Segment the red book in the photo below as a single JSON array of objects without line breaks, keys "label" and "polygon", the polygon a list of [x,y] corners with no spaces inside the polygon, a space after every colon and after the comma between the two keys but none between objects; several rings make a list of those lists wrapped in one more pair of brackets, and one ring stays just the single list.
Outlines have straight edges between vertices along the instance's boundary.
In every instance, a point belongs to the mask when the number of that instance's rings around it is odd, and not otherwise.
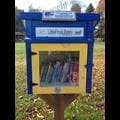
[{"label": "red book", "polygon": [[78,74],[79,68],[79,62],[76,58],[74,61],[73,67],[72,78],[72,83],[77,84],[78,82],[78,76],[79,72]]}]

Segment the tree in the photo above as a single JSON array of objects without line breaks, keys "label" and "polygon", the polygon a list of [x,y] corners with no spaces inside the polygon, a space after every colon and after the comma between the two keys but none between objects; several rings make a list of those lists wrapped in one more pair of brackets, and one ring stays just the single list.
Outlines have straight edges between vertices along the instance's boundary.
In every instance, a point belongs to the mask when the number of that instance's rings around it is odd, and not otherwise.
[{"label": "tree", "polygon": [[101,38],[102,41],[105,41],[105,1],[104,0],[100,0],[94,12],[97,13],[101,14],[100,15],[100,20],[97,26],[98,28],[99,29],[95,30],[94,36],[97,38]]},{"label": "tree", "polygon": [[80,0],[70,0],[71,10],[71,11],[80,12],[81,14],[81,11],[82,13],[81,8],[83,8],[87,6]]},{"label": "tree", "polygon": [[71,11],[80,12],[81,12],[81,8],[79,4],[75,3],[77,4],[73,4],[71,8]]},{"label": "tree", "polygon": [[86,9],[86,13],[90,13],[94,12],[95,8],[93,6],[91,2]]},{"label": "tree", "polygon": [[98,29],[95,30],[94,35],[96,38],[101,38],[102,41],[105,41],[105,19],[103,15],[101,13],[101,18],[99,24],[97,25]]},{"label": "tree", "polygon": [[53,8],[53,10],[62,11],[66,11],[67,10],[68,2],[67,0],[59,0],[58,3],[58,5]]},{"label": "tree", "polygon": [[85,7],[85,5],[82,1],[81,3],[81,0],[59,0],[56,6],[51,9],[51,10],[64,11],[68,11],[68,10],[72,11],[81,12],[81,6],[84,7]]},{"label": "tree", "polygon": [[39,8],[33,8],[32,4],[29,6],[28,7],[29,12],[40,12],[43,11]]},{"label": "tree", "polygon": [[18,32],[24,32],[25,30],[24,25],[22,21],[19,17],[19,13],[22,12],[24,12],[24,10],[18,9],[16,6],[15,8],[15,31]]}]

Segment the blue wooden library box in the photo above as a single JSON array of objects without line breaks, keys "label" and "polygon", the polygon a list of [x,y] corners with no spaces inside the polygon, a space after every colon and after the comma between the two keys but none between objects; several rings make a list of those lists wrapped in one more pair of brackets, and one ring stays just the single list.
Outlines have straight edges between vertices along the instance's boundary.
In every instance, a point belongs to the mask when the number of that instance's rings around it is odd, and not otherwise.
[{"label": "blue wooden library box", "polygon": [[100,18],[99,14],[92,14],[94,13],[88,14],[84,13],[66,12],[56,12],[49,11],[41,13],[35,12],[25,12],[20,14],[20,18],[25,20],[26,32],[26,39],[25,37],[26,49],[27,80],[28,90],[28,94],[36,93],[37,94],[68,94],[91,93],[92,85],[92,79],[93,57],[93,53],[94,39],[93,35],[94,29]]}]

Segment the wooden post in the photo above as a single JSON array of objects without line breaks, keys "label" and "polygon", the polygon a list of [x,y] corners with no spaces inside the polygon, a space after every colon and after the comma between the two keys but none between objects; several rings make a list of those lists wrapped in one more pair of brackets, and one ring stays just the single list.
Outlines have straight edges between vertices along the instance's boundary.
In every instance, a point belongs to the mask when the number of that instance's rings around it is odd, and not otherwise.
[{"label": "wooden post", "polygon": [[40,95],[41,98],[54,110],[54,116],[55,120],[64,120],[64,111],[67,106],[80,95],[78,94],[53,94],[55,95],[51,94],[43,94],[45,95]]},{"label": "wooden post", "polygon": [[57,94],[54,96],[55,103],[54,114],[54,116],[55,120],[64,120],[64,108],[65,110],[64,103],[64,95],[60,94],[61,95]]}]

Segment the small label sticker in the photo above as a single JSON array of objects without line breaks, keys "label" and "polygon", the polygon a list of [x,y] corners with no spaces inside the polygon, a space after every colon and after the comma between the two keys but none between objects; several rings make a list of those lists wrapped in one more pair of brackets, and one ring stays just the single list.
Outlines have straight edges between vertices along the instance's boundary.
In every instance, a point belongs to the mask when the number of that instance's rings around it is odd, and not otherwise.
[{"label": "small label sticker", "polygon": [[43,20],[48,21],[75,21],[76,19],[76,17],[75,12],[66,12],[56,11],[52,12],[53,11],[49,12],[43,12],[42,15],[42,20],[45,21]]}]

